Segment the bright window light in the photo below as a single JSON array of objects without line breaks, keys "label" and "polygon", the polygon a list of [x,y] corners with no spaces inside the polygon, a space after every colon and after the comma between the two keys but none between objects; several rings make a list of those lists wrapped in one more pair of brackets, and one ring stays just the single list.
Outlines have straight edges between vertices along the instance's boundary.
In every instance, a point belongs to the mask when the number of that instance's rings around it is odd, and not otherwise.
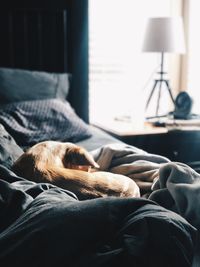
[{"label": "bright window light", "polygon": [[144,115],[144,105],[152,86],[155,72],[158,69],[160,61],[160,55],[155,53],[144,53],[141,51],[145,24],[148,17],[165,16],[170,16],[171,4],[172,0],[113,0],[89,0],[89,77],[90,99],[90,122],[102,121],[113,118],[130,116],[134,119],[141,119]]},{"label": "bright window light", "polygon": [[199,33],[197,25],[199,25],[200,23],[200,18],[199,14],[200,6],[200,1],[198,0],[190,0],[189,3],[189,19],[188,40],[188,65],[187,70],[188,68],[187,76],[188,74],[187,81],[187,86],[185,89],[189,92],[193,99],[193,112],[199,114],[200,114],[200,70],[199,66],[200,60],[200,39],[198,35]]}]

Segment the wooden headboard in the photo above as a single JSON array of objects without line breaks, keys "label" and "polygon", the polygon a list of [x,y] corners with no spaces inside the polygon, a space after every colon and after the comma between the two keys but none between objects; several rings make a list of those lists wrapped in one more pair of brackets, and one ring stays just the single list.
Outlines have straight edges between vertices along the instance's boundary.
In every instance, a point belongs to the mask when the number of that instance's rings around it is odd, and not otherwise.
[{"label": "wooden headboard", "polygon": [[6,67],[55,72],[65,72],[72,73],[72,78],[71,87],[68,99],[76,111],[79,116],[88,122],[88,0],[39,0],[29,0],[23,1],[18,0],[6,1],[7,8],[0,8],[0,34],[1,38],[0,45],[0,67]]}]

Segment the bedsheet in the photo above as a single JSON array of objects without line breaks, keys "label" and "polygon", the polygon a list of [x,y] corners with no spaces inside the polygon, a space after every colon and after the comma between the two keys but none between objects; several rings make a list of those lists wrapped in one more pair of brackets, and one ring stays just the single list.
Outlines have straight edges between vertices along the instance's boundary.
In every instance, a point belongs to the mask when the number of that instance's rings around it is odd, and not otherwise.
[{"label": "bedsheet", "polygon": [[62,266],[85,266],[90,267],[95,266],[136,266],[140,267],[145,266],[178,266],[187,267],[191,266],[196,237],[196,229],[181,216],[158,205],[153,201],[141,198],[109,198],[79,201],[73,193],[49,184],[37,184],[17,176],[5,167],[0,165],[0,212],[1,216],[0,225],[0,266],[4,267],[11,266]]},{"label": "bedsheet", "polygon": [[84,139],[80,141],[76,142],[76,144],[83,147],[89,151],[91,151],[105,145],[112,144],[124,144],[124,143],[102,130],[94,126],[90,125],[89,124],[89,129],[92,135],[91,136],[91,137]]}]

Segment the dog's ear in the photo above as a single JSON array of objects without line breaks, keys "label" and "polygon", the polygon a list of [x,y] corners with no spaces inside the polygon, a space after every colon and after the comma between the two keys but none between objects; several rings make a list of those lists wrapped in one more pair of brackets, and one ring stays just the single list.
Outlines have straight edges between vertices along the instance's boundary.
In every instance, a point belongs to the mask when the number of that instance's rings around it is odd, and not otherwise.
[{"label": "dog's ear", "polygon": [[99,166],[95,161],[90,153],[83,148],[78,146],[74,146],[69,149],[66,149],[66,151],[64,159],[64,166],[67,167],[72,167],[73,165],[78,166],[78,165],[83,166],[90,166],[94,168],[99,168]]}]

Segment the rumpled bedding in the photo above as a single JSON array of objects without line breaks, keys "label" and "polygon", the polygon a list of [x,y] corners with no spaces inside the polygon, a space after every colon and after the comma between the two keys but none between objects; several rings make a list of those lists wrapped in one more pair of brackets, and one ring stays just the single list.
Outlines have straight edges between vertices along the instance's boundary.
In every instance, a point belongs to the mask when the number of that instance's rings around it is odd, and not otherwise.
[{"label": "rumpled bedding", "polygon": [[181,216],[155,203],[154,201],[142,198],[109,198],[79,201],[73,193],[46,183],[37,184],[17,176],[1,164],[0,169],[0,212],[1,216],[0,225],[0,267],[21,266],[39,267],[46,266],[94,267],[134,266],[138,267],[155,266],[164,267],[191,266],[197,233],[196,229]]},{"label": "rumpled bedding", "polygon": [[138,185],[140,187],[141,193],[150,193],[153,183],[158,179],[158,174],[160,166],[170,161],[165,157],[159,155],[147,153],[146,151],[139,149],[135,147],[123,144],[109,144],[101,147],[95,150],[91,151],[91,153],[99,165],[101,170],[125,175],[133,179]]},{"label": "rumpled bedding", "polygon": [[[191,168],[185,164],[177,162],[170,162],[168,159],[158,155],[150,154],[144,151],[131,146],[125,146],[121,144],[113,144],[111,145],[107,145],[93,151],[92,152],[94,157],[103,170],[105,170],[126,175],[135,180],[141,190],[148,193],[144,196],[169,210],[173,211],[179,214],[198,230],[198,235],[196,244],[194,261],[192,266],[199,267],[200,265],[200,174],[199,174]],[[182,266],[180,264],[176,266]]]},{"label": "rumpled bedding", "polygon": [[185,164],[177,162],[171,162],[163,156],[151,154],[131,146],[120,144],[113,144],[107,145],[93,151],[92,154],[102,170],[123,174],[135,180],[139,187],[143,190],[144,188],[149,191],[147,195],[149,199],[153,200],[166,208],[176,212],[185,218],[197,228],[200,229],[200,175],[191,168]]},{"label": "rumpled bedding", "polygon": [[156,201],[157,203],[166,208],[174,211],[178,213],[182,216],[195,227],[198,229],[198,234],[194,256],[193,267],[200,267],[200,175],[191,168],[183,163],[174,162],[166,164],[159,169],[159,178],[152,188],[153,192],[150,194],[149,199]]}]

